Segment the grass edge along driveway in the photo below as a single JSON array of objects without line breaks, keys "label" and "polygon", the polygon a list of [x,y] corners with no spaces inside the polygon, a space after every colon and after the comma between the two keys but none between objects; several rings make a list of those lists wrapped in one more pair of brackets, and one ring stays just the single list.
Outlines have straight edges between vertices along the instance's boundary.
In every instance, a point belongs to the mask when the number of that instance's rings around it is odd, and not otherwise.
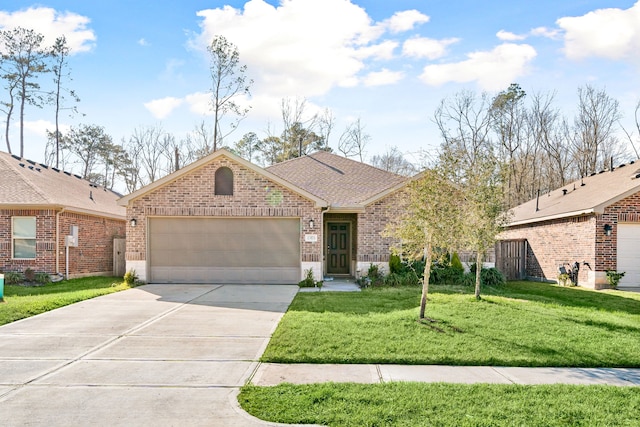
[{"label": "grass edge along driveway", "polygon": [[12,322],[84,300],[131,288],[119,277],[113,277],[95,276],[61,281],[56,283],[51,283],[41,286],[27,286],[5,285],[4,294],[4,303],[0,303],[0,326]]}]

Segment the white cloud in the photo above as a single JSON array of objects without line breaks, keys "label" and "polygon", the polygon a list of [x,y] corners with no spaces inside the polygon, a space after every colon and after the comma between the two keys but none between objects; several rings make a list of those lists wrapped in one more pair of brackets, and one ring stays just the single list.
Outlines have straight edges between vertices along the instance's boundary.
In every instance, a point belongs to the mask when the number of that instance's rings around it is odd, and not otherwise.
[{"label": "white cloud", "polygon": [[[25,130],[31,134],[35,135],[39,137],[46,138],[47,136],[47,131],[54,132],[55,130],[55,123],[48,120],[41,120],[27,121],[24,122],[24,126]],[[64,134],[69,130],[70,126],[64,124],[60,124],[59,127],[60,131]]]},{"label": "white cloud", "polygon": [[211,94],[204,92],[197,92],[187,95],[184,99],[189,106],[190,111],[199,115],[212,115],[211,102]]},{"label": "white cloud", "polygon": [[427,85],[441,85],[448,82],[467,83],[475,81],[482,89],[491,91],[503,89],[509,84],[516,81],[518,77],[526,73],[528,65],[537,54],[532,46],[525,44],[514,44],[506,43],[496,47],[491,51],[485,51],[470,53],[467,60],[455,63],[429,65],[425,67],[420,77]]},{"label": "white cloud", "polygon": [[552,39],[558,39],[560,35],[560,31],[557,29],[550,29],[546,27],[536,27],[530,31],[530,35],[544,37]]},{"label": "white cloud", "polygon": [[251,92],[268,96],[287,97],[303,96],[310,97],[324,94],[336,86],[350,87],[363,80],[359,75],[366,67],[365,61],[373,59],[391,59],[398,43],[390,40],[378,42],[385,31],[407,29],[419,22],[423,22],[429,18],[415,11],[395,14],[393,18],[378,24],[374,23],[364,9],[348,0],[282,0],[278,6],[271,5],[262,0],[249,0],[241,10],[228,6],[200,11],[197,15],[202,18],[201,33],[194,36],[191,45],[201,50],[210,43],[214,35],[222,35],[238,47],[241,62],[247,65],[247,74],[255,81]]},{"label": "white cloud", "polygon": [[167,97],[163,98],[150,101],[144,104],[145,108],[152,113],[155,118],[161,120],[169,116],[175,108],[179,107],[184,101],[182,99],[173,97]]},{"label": "white cloud", "polygon": [[369,73],[363,80],[365,86],[377,86],[388,85],[396,83],[404,77],[404,73],[399,71],[391,71],[385,68],[384,67],[381,71]]},{"label": "white cloud", "polygon": [[416,37],[408,39],[404,42],[402,51],[403,55],[411,57],[432,59],[437,59],[443,56],[447,53],[447,47],[452,44],[457,43],[460,39],[452,38],[439,40],[423,37]]},{"label": "white cloud", "polygon": [[64,35],[72,54],[89,51],[95,46],[96,37],[93,31],[87,27],[91,21],[87,17],[70,12],[59,12],[52,8],[42,7],[29,7],[31,8],[21,10],[14,12],[8,12],[0,11],[0,28],[9,30],[18,27],[32,29],[44,35],[44,45],[53,45],[56,38]]},{"label": "white cloud", "polygon": [[567,57],[574,59],[580,59],[594,56],[612,59],[623,59],[636,57],[640,48],[640,0],[633,7],[624,10],[617,8],[599,9],[578,17],[565,17],[557,20],[558,26],[564,30],[564,51]]},{"label": "white cloud", "polygon": [[385,22],[386,25],[392,33],[404,32],[413,29],[415,25],[429,22],[430,17],[416,10],[409,10],[405,11],[397,12]]},{"label": "white cloud", "polygon": [[503,30],[500,30],[496,35],[498,39],[502,40],[503,41],[520,41],[526,39],[526,36],[517,34]]},{"label": "white cloud", "polygon": [[148,46],[150,45],[148,41],[144,38],[140,38],[137,42],[137,44],[144,47],[144,46]]}]

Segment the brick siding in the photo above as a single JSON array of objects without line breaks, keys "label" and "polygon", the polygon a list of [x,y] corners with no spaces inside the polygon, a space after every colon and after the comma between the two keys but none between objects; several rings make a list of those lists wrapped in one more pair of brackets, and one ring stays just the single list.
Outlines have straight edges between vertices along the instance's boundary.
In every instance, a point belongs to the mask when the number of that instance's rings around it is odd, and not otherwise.
[{"label": "brick siding", "polygon": [[[585,261],[589,263],[595,277],[601,276],[605,270],[617,270],[617,223],[640,223],[640,193],[636,193],[605,208],[603,214],[569,218],[512,227],[499,235],[500,240],[523,239],[528,240],[527,263],[527,276],[548,280],[557,280],[558,272],[558,265],[565,263],[581,262]],[[599,284],[587,282],[589,271],[587,266],[581,265],[579,282],[593,287]],[[606,236],[604,232],[604,224],[612,225],[612,236]]]},{"label": "brick siding", "polygon": [[[146,260],[146,218],[152,216],[171,216],[240,217],[301,217],[301,242],[302,262],[320,262],[322,240],[321,209],[315,207],[315,203],[297,194],[253,171],[224,157],[219,157],[214,160],[141,197],[130,202],[127,211],[127,244],[126,257],[127,261],[139,261]],[[215,171],[221,167],[228,167],[233,171],[234,191],[232,196],[214,195]],[[304,242],[304,233],[318,235],[318,242]],[[131,227],[129,220],[136,218],[136,227]],[[309,219],[314,219],[314,229],[309,228]]]},{"label": "brick siding", "polygon": [[[113,270],[113,237],[123,237],[125,233],[125,221],[95,216],[64,212],[59,215],[59,229],[57,247],[59,251],[58,262],[58,269],[56,266],[56,210],[6,210],[0,210],[0,269],[4,271],[15,271],[22,272],[28,268],[37,272],[56,273],[65,271],[65,236],[69,234],[71,225],[77,225],[79,229],[79,247],[70,249],[69,270],[70,276],[88,275],[94,273],[107,273]],[[11,246],[11,220],[12,216],[36,216],[36,259],[20,260],[12,259]]]},{"label": "brick siding", "polygon": [[395,239],[388,237],[383,237],[382,234],[389,223],[396,219],[402,214],[404,210],[402,206],[403,192],[395,192],[372,204],[366,207],[365,212],[358,215],[358,226],[357,241],[358,253],[357,260],[361,263],[369,263],[388,262],[390,255],[390,248]]}]

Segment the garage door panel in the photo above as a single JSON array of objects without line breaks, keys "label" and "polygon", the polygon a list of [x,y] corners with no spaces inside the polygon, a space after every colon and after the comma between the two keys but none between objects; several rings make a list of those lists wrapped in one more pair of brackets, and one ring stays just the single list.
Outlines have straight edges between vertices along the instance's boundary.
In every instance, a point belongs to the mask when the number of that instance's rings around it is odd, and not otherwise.
[{"label": "garage door panel", "polygon": [[299,219],[265,218],[149,218],[150,274],[152,282],[187,283],[298,283],[300,276],[300,226]]},{"label": "garage door panel", "polygon": [[619,288],[632,287],[640,287],[640,224],[632,223],[619,223],[617,229],[617,271],[621,272],[625,272],[625,276],[620,280]]}]

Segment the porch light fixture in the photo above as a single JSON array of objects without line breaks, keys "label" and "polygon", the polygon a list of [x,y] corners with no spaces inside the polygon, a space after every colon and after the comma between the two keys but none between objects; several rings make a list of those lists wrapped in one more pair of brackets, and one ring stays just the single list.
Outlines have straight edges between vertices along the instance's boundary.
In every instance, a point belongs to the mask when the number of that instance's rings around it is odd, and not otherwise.
[{"label": "porch light fixture", "polygon": [[611,236],[612,232],[612,226],[609,224],[605,224],[604,227],[604,232],[606,236]]},{"label": "porch light fixture", "polygon": [[309,222],[309,227],[310,229],[314,229],[314,227],[315,223],[313,219],[310,219]]},{"label": "porch light fixture", "polygon": [[136,227],[137,223],[137,220],[134,218],[130,220],[130,223],[131,227]]}]

